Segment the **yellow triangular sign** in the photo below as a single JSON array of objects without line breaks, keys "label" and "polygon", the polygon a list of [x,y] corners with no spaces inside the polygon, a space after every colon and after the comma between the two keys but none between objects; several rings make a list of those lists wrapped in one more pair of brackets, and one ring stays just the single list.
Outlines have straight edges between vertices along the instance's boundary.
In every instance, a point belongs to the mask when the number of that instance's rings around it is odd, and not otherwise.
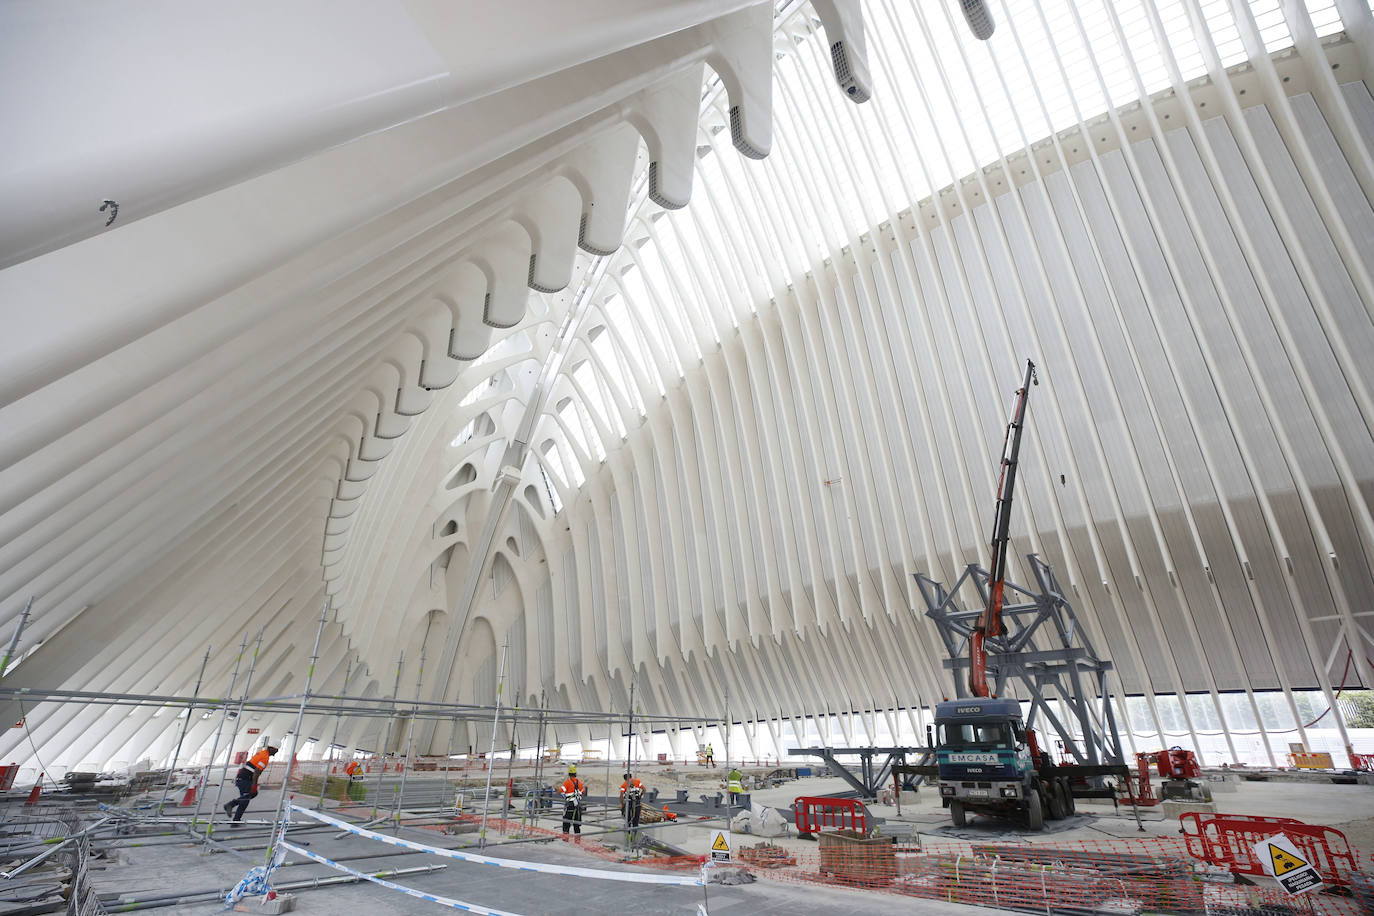
[{"label": "yellow triangular sign", "polygon": [[712,846],[712,850],[729,851],[729,847],[724,834],[718,832],[715,840]]},{"label": "yellow triangular sign", "polygon": [[1280,877],[1296,869],[1306,866],[1307,862],[1291,853],[1271,843],[1268,844],[1275,877]]}]

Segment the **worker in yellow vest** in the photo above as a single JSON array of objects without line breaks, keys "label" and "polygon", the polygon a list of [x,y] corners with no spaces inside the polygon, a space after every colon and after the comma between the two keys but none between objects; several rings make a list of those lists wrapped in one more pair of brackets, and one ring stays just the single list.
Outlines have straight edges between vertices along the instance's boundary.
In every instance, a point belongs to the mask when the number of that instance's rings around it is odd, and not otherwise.
[{"label": "worker in yellow vest", "polygon": [[235,785],[239,792],[239,797],[227,803],[224,807],[226,814],[231,816],[234,823],[240,822],[251,799],[257,796],[259,780],[270,759],[278,750],[277,746],[267,745],[254,753],[236,774]]},{"label": "worker in yellow vest", "polygon": [[730,805],[735,806],[739,795],[743,793],[742,772],[736,767],[732,767],[728,774],[728,781],[727,785],[729,796]]}]

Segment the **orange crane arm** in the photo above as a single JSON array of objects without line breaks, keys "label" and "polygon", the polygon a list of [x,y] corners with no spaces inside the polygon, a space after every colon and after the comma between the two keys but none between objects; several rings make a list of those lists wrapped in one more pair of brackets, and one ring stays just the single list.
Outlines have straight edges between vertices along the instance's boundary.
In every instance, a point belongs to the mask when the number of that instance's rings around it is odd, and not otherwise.
[{"label": "orange crane arm", "polygon": [[970,662],[969,687],[974,697],[990,697],[986,674],[987,653],[985,643],[989,635],[1004,635],[1005,631],[1001,616],[1012,501],[1025,412],[1030,384],[1038,384],[1033,361],[1027,360],[1025,379],[1017,394],[1012,420],[1008,425],[1004,443],[992,540],[988,601],[974,628],[970,641]]}]

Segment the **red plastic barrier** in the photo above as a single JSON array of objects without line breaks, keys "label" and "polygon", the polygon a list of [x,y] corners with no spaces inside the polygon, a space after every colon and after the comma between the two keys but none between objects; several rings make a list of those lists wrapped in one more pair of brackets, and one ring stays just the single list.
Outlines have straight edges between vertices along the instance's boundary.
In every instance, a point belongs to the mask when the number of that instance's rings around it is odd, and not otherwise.
[{"label": "red plastic barrier", "polygon": [[1203,816],[1193,811],[1180,815],[1180,822],[1189,854],[1196,858],[1230,870],[1233,874],[1264,875],[1266,871],[1254,856],[1252,847],[1264,838],[1279,833],[1286,835],[1329,885],[1348,885],[1350,874],[1361,869],[1344,833],[1332,827],[1306,824],[1292,818],[1231,815]]},{"label": "red plastic barrier", "polygon": [[19,764],[13,763],[5,766],[0,766],[0,791],[8,791],[12,788],[19,771]]},{"label": "red plastic barrier", "polygon": [[827,797],[797,797],[793,804],[795,823],[800,834],[816,834],[824,827],[852,830],[867,836],[867,810],[859,800]]},{"label": "red plastic barrier", "polygon": [[1350,757],[1352,769],[1365,771],[1374,771],[1374,755],[1366,755],[1351,753]]}]

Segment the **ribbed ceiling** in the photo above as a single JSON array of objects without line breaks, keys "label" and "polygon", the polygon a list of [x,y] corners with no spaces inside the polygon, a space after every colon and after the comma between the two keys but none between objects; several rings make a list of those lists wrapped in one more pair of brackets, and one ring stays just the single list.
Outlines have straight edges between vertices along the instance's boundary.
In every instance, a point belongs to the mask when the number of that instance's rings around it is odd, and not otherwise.
[{"label": "ribbed ceiling", "polygon": [[[1025,357],[1040,364],[1013,527],[1013,549],[1051,561],[1096,644],[1115,661],[1114,692],[1146,695],[1155,731],[1165,731],[1153,697],[1201,693],[1222,720],[1222,692],[1323,689],[1370,681],[1374,378],[1361,356],[1374,342],[1371,14],[1364,4],[1099,3],[995,5],[992,40],[975,41],[953,5],[879,3],[857,4],[670,4],[652,14],[615,2],[513,40],[495,16],[456,38],[442,8],[385,17],[376,67],[345,88],[380,102],[333,117],[329,62],[296,94],[231,81],[207,49],[143,66],[235,100],[237,114],[199,123],[186,140],[235,136],[210,167],[162,130],[123,131],[110,145],[162,151],[174,163],[179,190],[139,197],[155,175],[84,154],[70,168],[125,215],[57,200],[47,216],[11,215],[0,297],[6,316],[0,483],[0,634],[36,596],[10,686],[185,695],[213,646],[205,682],[225,691],[239,646],[262,637],[254,695],[299,693],[321,610],[329,602],[314,690],[390,696],[396,681],[432,700],[492,701],[503,646],[509,695],[580,709],[626,709],[632,677],[638,705],[663,713],[720,716],[763,720],[774,743],[805,734],[807,714],[885,709],[885,735],[919,728],[913,711],[950,689],[912,574],[953,581],[967,563],[984,561],[1003,426]],[[166,755],[177,736],[172,716],[47,706],[0,744],[8,755],[23,741],[65,766]],[[82,92],[54,79],[48,108],[11,101],[17,123],[79,122]],[[835,40],[856,73],[871,73],[872,100],[857,106],[834,87]],[[149,12],[146,34],[195,44],[173,10]],[[42,7],[17,6],[7,36],[47,36]],[[117,91],[130,122],[158,126],[165,109]],[[484,27],[510,51],[468,60]],[[375,725],[354,722],[340,740],[373,746]],[[194,726],[187,747],[208,750],[214,722]],[[451,729],[429,726],[420,745],[442,751]],[[261,8],[264,29],[307,29]],[[375,21],[334,24],[359,42]]]}]

